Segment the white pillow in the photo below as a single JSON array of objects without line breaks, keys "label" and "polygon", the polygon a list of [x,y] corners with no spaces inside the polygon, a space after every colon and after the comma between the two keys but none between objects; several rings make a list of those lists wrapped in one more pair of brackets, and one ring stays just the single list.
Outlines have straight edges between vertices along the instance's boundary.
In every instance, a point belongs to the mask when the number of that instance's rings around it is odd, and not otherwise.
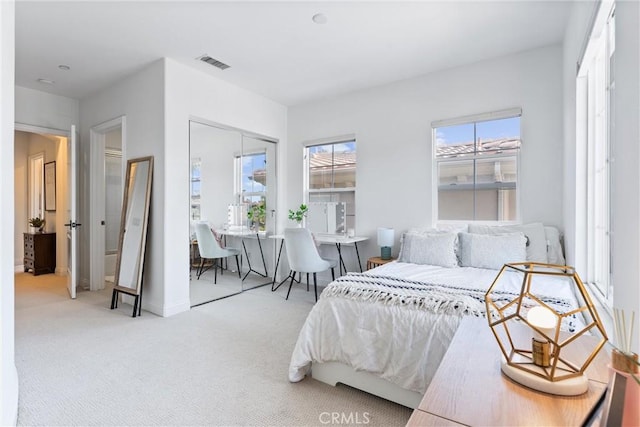
[{"label": "white pillow", "polygon": [[409,233],[404,234],[403,251],[398,261],[419,264],[423,264],[440,266],[445,267],[457,267],[458,261],[455,252],[455,247],[457,236],[455,233],[442,233],[421,234]]},{"label": "white pillow", "polygon": [[402,234],[400,238],[400,250],[398,258],[402,260],[404,249],[404,241],[405,235],[411,234],[423,236],[433,234],[454,233],[455,237],[455,241],[454,248],[457,259],[457,264],[459,264],[460,256],[460,247],[458,237],[458,233],[462,231],[467,232],[468,228],[467,223],[463,224],[448,224],[438,225],[437,228],[413,228]]},{"label": "white pillow", "polygon": [[560,239],[560,234],[559,230],[555,227],[551,226],[544,226],[545,233],[547,241],[547,254],[548,262],[552,264],[565,265],[565,258],[564,258],[562,245]]},{"label": "white pillow", "polygon": [[400,249],[399,254],[397,259],[401,261],[404,257],[403,255],[405,251],[405,236],[411,234],[416,235],[420,235],[435,234],[440,232],[433,228],[411,228],[406,232],[401,234],[400,241]]},{"label": "white pillow", "polygon": [[543,263],[548,263],[547,252],[547,240],[543,223],[532,223],[530,224],[516,225],[494,226],[471,224],[469,226],[469,233],[495,235],[509,233],[523,233],[528,241],[526,248],[526,259],[521,259],[521,261],[529,261]]},{"label": "white pillow", "polygon": [[459,233],[461,247],[461,265],[464,267],[470,267],[485,268],[499,270],[506,263],[526,261],[526,239],[523,233],[515,233],[498,235],[463,233]]}]

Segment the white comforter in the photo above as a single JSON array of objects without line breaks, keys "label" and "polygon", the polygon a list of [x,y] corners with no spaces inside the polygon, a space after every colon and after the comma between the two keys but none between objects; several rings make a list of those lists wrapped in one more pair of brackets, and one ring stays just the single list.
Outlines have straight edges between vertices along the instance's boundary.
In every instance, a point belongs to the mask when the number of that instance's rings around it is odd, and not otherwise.
[{"label": "white comforter", "polygon": [[[423,305],[374,301],[373,299],[344,297],[333,292],[331,283],[311,311],[301,330],[291,358],[289,370],[289,381],[296,382],[301,380],[310,372],[311,362],[323,362],[336,361],[360,370],[372,373],[405,389],[421,393],[425,392],[459,324],[462,314],[438,311]],[[497,274],[496,270],[472,268],[447,268],[425,265],[392,262],[364,273],[365,276],[387,276],[471,290],[487,290]],[[537,291],[576,302],[570,286],[558,286],[557,278],[549,276]],[[514,275],[513,280],[508,280],[504,289],[509,292],[518,293],[522,284],[521,279]]]}]

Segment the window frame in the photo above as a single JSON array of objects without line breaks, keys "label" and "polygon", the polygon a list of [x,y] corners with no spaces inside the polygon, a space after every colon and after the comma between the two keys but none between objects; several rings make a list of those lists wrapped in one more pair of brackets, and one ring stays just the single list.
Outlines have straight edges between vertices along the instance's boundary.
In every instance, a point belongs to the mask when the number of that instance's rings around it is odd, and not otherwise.
[{"label": "window frame", "polygon": [[611,195],[611,184],[612,180],[611,167],[614,145],[614,122],[615,76],[611,71],[615,57],[615,1],[603,1],[594,15],[592,26],[585,43],[581,58],[578,64],[576,76],[576,142],[584,154],[575,168],[584,178],[584,188],[579,193],[583,198],[585,208],[582,213],[584,240],[584,258],[585,282],[606,309],[611,310],[613,302],[613,257]]},{"label": "window frame", "polygon": [[[199,157],[195,158],[191,158],[190,163],[190,221],[201,221],[201,202],[202,180],[202,159]],[[200,194],[198,195],[196,201],[194,194],[194,190],[193,186],[196,181],[200,184]],[[197,178],[194,175],[194,164],[199,164],[199,168],[200,174]],[[197,215],[194,214],[196,205],[197,207]]]},{"label": "window frame", "polygon": [[[478,223],[503,225],[520,223],[521,219],[521,162],[522,140],[522,108],[516,107],[507,109],[449,119],[433,121],[431,125],[432,149],[432,216],[434,224],[459,224]],[[464,162],[468,161],[474,163],[473,172],[476,176],[476,162],[484,160],[511,158],[515,157],[516,173],[514,186],[515,192],[515,218],[504,220],[496,220],[476,219],[475,198],[475,191],[493,187],[498,189],[505,185],[477,183],[474,181],[470,184],[474,190],[474,219],[442,219],[439,215],[440,178],[439,173],[441,164]],[[445,127],[469,124],[474,124],[474,139],[475,137],[475,128],[478,123],[506,119],[520,117],[520,124],[519,137],[520,143],[518,147],[502,153],[492,153],[478,154],[475,149],[473,153],[453,157],[444,156],[438,157],[437,134],[437,129]]]},{"label": "window frame", "polygon": [[[348,134],[339,136],[313,140],[303,142],[303,199],[304,203],[310,203],[313,194],[326,194],[330,195],[342,193],[346,194],[353,193],[353,206],[346,206],[347,210],[347,228],[351,228],[355,229],[356,215],[357,208],[356,203],[357,175],[357,140],[355,134]],[[355,185],[351,187],[340,187],[322,188],[314,189],[310,188],[311,179],[310,174],[310,157],[309,152],[311,148],[319,146],[343,144],[346,143],[354,143],[356,155],[355,168]]]},{"label": "window frame", "polygon": [[260,197],[266,204],[266,198],[268,190],[266,182],[263,186],[265,190],[261,191],[257,191],[245,192],[242,180],[243,174],[243,167],[242,163],[244,158],[263,155],[266,161],[267,150],[261,150],[249,151],[234,155],[234,197],[237,203],[250,205],[254,204],[250,202],[245,202],[244,197]]}]

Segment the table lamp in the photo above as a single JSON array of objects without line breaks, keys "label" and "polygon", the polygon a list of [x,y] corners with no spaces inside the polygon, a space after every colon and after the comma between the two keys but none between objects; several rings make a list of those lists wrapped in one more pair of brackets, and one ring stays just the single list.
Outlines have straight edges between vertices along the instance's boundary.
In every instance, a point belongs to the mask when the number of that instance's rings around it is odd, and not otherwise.
[{"label": "table lamp", "polygon": [[391,259],[391,250],[394,243],[394,229],[381,227],[382,228],[378,228],[377,235],[377,242],[381,249],[381,260],[387,260]]},{"label": "table lamp", "polygon": [[[573,267],[538,263],[523,262],[504,264],[485,295],[488,322],[503,354],[501,369],[504,374],[516,382],[538,391],[556,395],[573,396],[585,393],[589,386],[585,370],[607,341],[606,332],[584,285]],[[578,306],[572,306],[567,299],[549,294],[550,287],[556,289],[567,286],[565,295],[575,294]],[[550,281],[551,276],[557,280]]]}]

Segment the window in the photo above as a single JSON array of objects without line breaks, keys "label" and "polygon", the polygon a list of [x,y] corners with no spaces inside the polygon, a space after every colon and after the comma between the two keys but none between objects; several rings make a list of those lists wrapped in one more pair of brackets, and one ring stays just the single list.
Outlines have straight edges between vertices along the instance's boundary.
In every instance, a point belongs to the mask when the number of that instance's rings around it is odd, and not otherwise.
[{"label": "window", "polygon": [[191,160],[190,185],[190,213],[192,221],[199,221],[201,218],[201,158],[194,158]]},{"label": "window", "polygon": [[355,228],[355,201],[356,179],[356,143],[355,138],[347,138],[327,143],[319,144],[309,144],[305,150],[305,174],[306,202],[345,202],[346,210],[346,229]]},{"label": "window", "polygon": [[255,153],[245,153],[241,156],[236,156],[235,161],[235,191],[237,203],[245,203],[251,206],[264,202],[266,198],[266,152],[263,151]]},{"label": "window", "polygon": [[518,217],[518,167],[521,142],[520,135],[520,109],[509,110],[470,117],[436,122],[432,123],[434,146],[435,170],[437,175],[435,180],[437,199],[437,220],[458,220],[515,221]]},{"label": "window", "polygon": [[586,149],[586,162],[580,167],[586,178],[586,207],[584,211],[586,227],[586,252],[587,282],[591,284],[608,303],[612,301],[613,291],[611,283],[610,240],[611,219],[610,214],[610,163],[614,118],[615,79],[612,71],[615,55],[615,16],[613,3],[602,2],[598,13],[577,75],[577,143]]}]

